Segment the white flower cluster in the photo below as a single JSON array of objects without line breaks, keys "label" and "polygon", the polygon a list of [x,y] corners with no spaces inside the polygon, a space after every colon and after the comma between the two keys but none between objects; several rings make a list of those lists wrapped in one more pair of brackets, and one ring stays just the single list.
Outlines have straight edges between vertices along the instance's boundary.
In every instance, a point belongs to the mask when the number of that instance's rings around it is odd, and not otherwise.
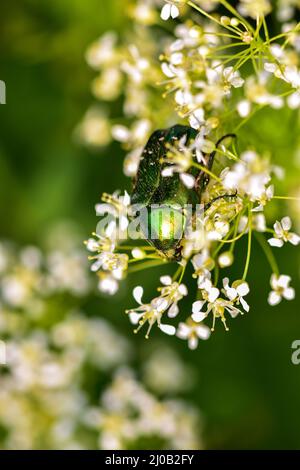
[{"label": "white flower cluster", "polygon": [[198,437],[194,433],[199,421],[199,417],[195,411],[184,403],[172,399],[160,401],[152,394],[147,391],[136,379],[131,371],[127,369],[120,369],[116,374],[112,383],[105,391],[102,396],[100,409],[89,408],[83,418],[86,424],[99,432],[99,449],[124,449],[132,443],[137,442],[140,437],[151,440],[155,435],[159,438],[162,444],[174,449],[198,449],[202,447]]},{"label": "white flower cluster", "polygon": [[[125,174],[135,176],[148,137],[153,130],[169,128],[179,117],[183,125],[188,125],[197,132],[194,141],[181,137],[165,144],[166,152],[160,158],[162,180],[182,182],[186,190],[198,194],[203,210],[201,216],[193,214],[176,249],[181,254],[176,259],[179,265],[173,276],[163,276],[157,295],[149,302],[142,301],[143,287],[137,286],[132,293],[139,306],[126,312],[137,331],[147,323],[146,338],[154,324],[164,333],[188,340],[189,347],[195,349],[199,339],[208,339],[218,317],[228,330],[227,319],[249,311],[249,306],[245,299],[250,290],[248,279],[254,236],[259,242],[272,270],[269,304],[276,305],[283,298],[291,301],[294,297],[289,276],[281,274],[271,247],[282,247],[288,242],[295,246],[300,242],[299,236],[293,231],[290,216],[284,216],[280,223],[274,208],[277,199],[286,199],[277,193],[276,178],[284,180],[284,171],[273,163],[272,149],[268,152],[255,150],[255,140],[245,132],[246,126],[265,107],[268,121],[277,112],[292,113],[300,109],[300,27],[291,17],[300,4],[295,0],[279,0],[276,12],[280,22],[281,32],[272,38],[268,17],[273,9],[273,3],[268,0],[240,0],[236,8],[225,0],[189,0],[151,0],[144,2],[132,0],[132,16],[135,26],[135,45],[126,40],[119,44],[113,35],[105,36],[88,51],[88,61],[100,74],[102,80],[108,63],[113,65],[126,81],[118,89],[118,97],[123,92],[124,100],[122,124],[112,124],[112,136],[122,144],[128,153],[125,158]],[[150,236],[150,246],[129,239],[125,246],[116,231],[116,227],[126,230],[134,218],[131,211],[129,196],[104,196],[113,208],[106,211],[115,218],[105,231],[87,242],[88,249],[94,252],[92,270],[98,270],[100,291],[116,293],[120,281],[128,273],[150,268],[171,261],[163,250],[156,250]],[[191,313],[186,321],[174,327],[172,320],[178,313],[178,302],[185,304],[188,297],[186,275],[191,264],[194,269],[193,278],[197,280],[196,299],[188,309]],[[245,263],[239,275],[220,274],[235,263],[239,241],[246,238]],[[126,210],[122,216],[116,216],[114,209],[125,202]],[[212,316],[211,329],[202,322]],[[104,54],[102,45],[108,43]]]},{"label": "white flower cluster", "polygon": [[[156,439],[169,448],[200,449],[202,444],[199,428],[200,418],[194,408],[183,400],[172,397],[187,390],[182,362],[170,348],[166,349],[166,362],[149,352],[148,359],[138,364],[147,383],[147,387],[135,378],[131,369],[131,359],[139,355],[131,346],[127,339],[116,331],[108,321],[95,317],[100,313],[89,310],[85,313],[73,309],[80,296],[85,305],[92,291],[90,281],[87,288],[71,288],[71,275],[74,283],[84,284],[84,279],[89,278],[86,263],[81,264],[86,277],[79,278],[75,266],[70,265],[70,257],[51,255],[51,272],[47,272],[47,257],[35,247],[18,250],[12,243],[0,242],[0,337],[5,339],[5,373],[1,373],[0,386],[0,445],[2,449],[110,449],[127,449],[137,445],[141,438]],[[54,244],[60,239],[60,253],[65,253],[65,247],[77,246],[78,241],[74,231],[52,239]],[[172,370],[172,380],[168,380],[168,401],[158,398],[162,390],[166,392],[166,378]],[[173,310],[178,298],[173,292]],[[91,397],[99,395],[99,404]],[[66,261],[66,270],[62,269],[62,261]],[[161,375],[157,374],[158,364]]]}]

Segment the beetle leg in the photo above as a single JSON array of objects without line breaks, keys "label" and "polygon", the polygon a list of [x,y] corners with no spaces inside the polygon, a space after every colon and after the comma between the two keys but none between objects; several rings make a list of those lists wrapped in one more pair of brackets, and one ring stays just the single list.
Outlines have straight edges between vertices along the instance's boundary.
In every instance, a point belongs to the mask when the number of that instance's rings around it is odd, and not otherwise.
[{"label": "beetle leg", "polygon": [[210,201],[206,204],[204,206],[204,212],[208,210],[214,202],[215,202],[221,199],[234,198],[238,197],[237,196],[237,192],[236,190],[234,194],[227,194],[221,195],[217,197],[216,197]]}]

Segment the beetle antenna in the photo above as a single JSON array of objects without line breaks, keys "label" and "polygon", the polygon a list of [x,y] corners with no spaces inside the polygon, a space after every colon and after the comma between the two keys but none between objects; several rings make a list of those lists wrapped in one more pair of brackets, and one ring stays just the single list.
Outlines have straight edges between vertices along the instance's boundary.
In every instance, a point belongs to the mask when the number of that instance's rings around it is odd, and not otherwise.
[{"label": "beetle antenna", "polygon": [[223,141],[229,138],[236,139],[237,137],[237,135],[233,133],[228,133],[230,134],[227,134],[222,137],[217,141],[215,150],[209,155],[209,158],[207,166],[208,169],[211,170],[214,162],[214,159],[216,155],[216,151]]},{"label": "beetle antenna", "polygon": [[[237,135],[233,133],[230,133],[223,136],[218,140],[216,144],[215,149],[209,156],[206,166],[208,170],[211,170],[213,165],[217,150],[221,143],[225,140],[229,138],[237,139]],[[196,186],[197,190],[201,193],[207,185],[210,179],[210,177],[205,172],[201,171],[198,176],[198,177],[196,181]]]},{"label": "beetle antenna", "polygon": [[204,208],[204,212],[206,212],[212,205],[213,204],[217,201],[223,199],[233,199],[237,197],[237,191],[236,189],[235,193],[231,194],[226,194],[218,196],[213,199],[206,204],[205,204]]}]

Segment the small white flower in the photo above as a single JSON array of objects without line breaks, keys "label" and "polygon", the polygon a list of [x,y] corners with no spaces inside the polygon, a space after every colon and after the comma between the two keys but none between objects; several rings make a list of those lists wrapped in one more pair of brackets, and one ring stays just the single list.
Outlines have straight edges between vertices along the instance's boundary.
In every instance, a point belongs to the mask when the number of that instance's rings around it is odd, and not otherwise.
[{"label": "small white flower", "polygon": [[166,19],[167,21],[170,17],[174,19],[179,16],[180,12],[179,13],[179,8],[175,5],[175,1],[177,0],[171,1],[173,0],[166,0],[167,2],[163,7],[161,11],[161,18],[166,21]]},{"label": "small white flower", "polygon": [[162,316],[166,311],[170,305],[167,299],[161,296],[155,298],[148,304],[143,304],[142,300],[143,290],[142,286],[137,286],[133,291],[133,295],[135,299],[139,305],[137,308],[129,310],[125,313],[128,313],[131,323],[140,325],[136,328],[135,332],[138,332],[143,325],[148,322],[149,326],[146,334],[146,338],[148,338],[152,327],[156,322],[159,329],[166,334],[170,335],[174,335],[176,332],[175,326],[164,324],[161,321]]},{"label": "small white flower", "polygon": [[252,209],[253,212],[260,212],[264,210],[264,206],[274,197],[274,187],[275,186],[271,185],[269,187],[268,186],[264,192],[263,191],[259,198],[257,198],[257,202],[259,202],[259,205]]},{"label": "small white flower", "polygon": [[98,289],[102,292],[111,295],[115,295],[118,290],[119,286],[117,279],[113,276],[113,274],[106,272],[100,272],[99,275]]},{"label": "small white flower", "polygon": [[242,79],[239,72],[233,70],[235,69],[231,66],[224,68],[223,73],[224,89],[225,93],[229,93],[231,87],[238,88],[242,87],[244,83],[244,79]]},{"label": "small white flower", "polygon": [[242,118],[248,117],[251,111],[251,105],[250,101],[246,100],[243,100],[239,102],[237,106],[237,110],[239,114]]},{"label": "small white flower", "polygon": [[180,178],[183,183],[188,189],[192,189],[195,185],[195,177],[193,175],[186,173],[182,173],[181,175],[180,173]]},{"label": "small white flower", "polygon": [[112,195],[105,193],[102,195],[102,199],[103,203],[100,203],[95,206],[96,211],[96,215],[101,216],[105,214],[110,214],[119,220],[119,226],[121,231],[125,231],[129,224],[128,216],[130,209],[130,197],[126,190],[122,196],[117,192],[113,193]]},{"label": "small white flower", "polygon": [[254,19],[260,18],[267,15],[272,9],[271,2],[268,0],[240,0],[240,2],[238,8],[241,14],[247,16],[249,16]]},{"label": "small white flower", "polygon": [[288,106],[292,109],[298,109],[300,106],[300,91],[296,91],[296,92],[292,94],[287,98],[287,102]]},{"label": "small white flower", "polygon": [[274,247],[282,247],[286,241],[296,246],[300,243],[300,236],[295,233],[290,232],[292,225],[291,219],[288,217],[284,217],[281,222],[277,221],[274,225],[275,237],[268,240],[269,244]]},{"label": "small white flower", "polygon": [[171,276],[163,276],[159,279],[164,286],[157,289],[161,292],[161,297],[168,301],[168,306],[167,308],[168,312],[168,318],[174,318],[179,313],[178,302],[185,296],[187,296],[188,292],[187,288],[184,284],[180,284],[176,282],[173,282]]},{"label": "small white flower", "polygon": [[[256,213],[253,215],[252,222],[252,228],[257,231],[260,232],[265,232],[267,228],[266,221],[266,219],[263,213]],[[238,231],[239,233],[243,232],[247,233],[249,229],[248,224],[249,226],[249,221],[247,216],[242,216],[239,222]]]},{"label": "small white flower", "polygon": [[205,118],[204,111],[202,108],[198,108],[190,115],[189,120],[190,126],[195,129],[199,129],[203,126],[205,122]]},{"label": "small white flower", "polygon": [[292,277],[286,275],[282,275],[278,276],[273,274],[270,282],[272,290],[269,295],[268,299],[268,303],[273,306],[279,304],[283,298],[287,300],[293,300],[295,297],[295,290],[289,286]]},{"label": "small white flower", "polygon": [[271,177],[272,168],[267,160],[262,158],[255,151],[247,151],[242,153],[240,160],[230,169],[225,169],[221,174],[224,187],[231,190],[236,190],[243,196],[247,194],[252,202],[258,202],[260,206],[265,204],[269,199],[273,197],[273,188],[269,184]]},{"label": "small white flower", "polygon": [[199,339],[206,340],[209,338],[211,333],[210,328],[203,324],[198,324],[189,318],[185,323],[180,321],[176,335],[180,338],[188,341],[188,345],[191,350],[195,350],[198,345]]},{"label": "small white flower", "polygon": [[205,229],[207,234],[207,239],[213,241],[217,240],[221,240],[228,233],[230,229],[230,225],[228,221],[226,219],[222,219],[218,213],[216,213],[212,219],[210,216],[204,218]]},{"label": "small white flower", "polygon": [[119,280],[123,278],[128,266],[128,254],[117,253],[103,252],[91,259],[95,260],[90,269],[94,272],[98,271],[101,267],[104,271],[111,271],[115,278]]},{"label": "small white flower", "polygon": [[213,303],[219,296],[220,292],[218,288],[214,287],[210,279],[206,279],[203,283],[201,287],[205,293],[204,297],[208,302]]},{"label": "small white flower", "polygon": [[192,259],[192,263],[195,270],[193,277],[197,278],[198,282],[198,287],[201,288],[203,284],[206,279],[210,279],[211,275],[210,271],[214,268],[214,262],[210,255],[209,251],[207,249],[203,249],[200,253],[196,254]]},{"label": "small white flower", "polygon": [[[203,284],[203,286],[201,289],[201,293],[204,300],[197,301],[193,303],[192,312],[193,310],[192,319],[196,322],[202,322],[207,316],[211,311],[213,315],[213,323],[211,331],[214,331],[216,318],[220,318],[227,332],[228,330],[225,315],[226,311],[230,314],[232,318],[235,318],[239,313],[242,314],[241,310],[234,306],[234,302],[230,300],[226,300],[219,297],[220,293],[219,289],[213,286],[210,280],[206,280]],[[206,310],[203,308],[206,307]]]},{"label": "small white flower", "polygon": [[228,267],[232,265],[234,260],[234,256],[232,252],[230,251],[226,251],[222,253],[221,253],[218,258],[218,263],[221,268],[223,268]]},{"label": "small white flower", "polygon": [[228,278],[224,278],[223,281],[223,285],[225,294],[229,299],[230,300],[238,304],[240,303],[246,312],[249,312],[250,307],[243,297],[247,295],[250,291],[249,287],[247,282],[243,281],[235,281],[232,285],[231,287],[230,287]]},{"label": "small white flower", "polygon": [[202,126],[199,132],[196,137],[196,138],[192,147],[195,151],[196,157],[198,162],[206,165],[207,163],[205,158],[205,154],[211,154],[215,149],[215,143],[207,139],[207,134],[209,133],[209,129],[207,127],[203,126]]},{"label": "small white flower", "polygon": [[97,238],[89,238],[85,243],[88,251],[93,252],[108,252],[112,253],[115,248],[115,242],[116,238],[115,235],[115,231],[116,225],[114,220],[108,224],[103,236],[96,233],[92,234]]},{"label": "small white flower", "polygon": [[131,253],[133,258],[136,259],[144,259],[146,256],[146,252],[141,249],[137,247],[133,249]]}]

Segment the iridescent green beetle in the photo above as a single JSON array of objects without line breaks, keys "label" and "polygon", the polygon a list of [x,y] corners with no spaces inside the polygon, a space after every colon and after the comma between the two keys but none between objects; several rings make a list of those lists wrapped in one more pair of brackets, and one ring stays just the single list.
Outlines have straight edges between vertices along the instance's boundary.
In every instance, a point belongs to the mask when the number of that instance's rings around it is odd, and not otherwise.
[{"label": "iridescent green beetle", "polygon": [[[171,260],[181,260],[181,241],[184,229],[187,221],[184,206],[189,205],[194,207],[201,202],[201,195],[209,180],[207,174],[192,167],[189,172],[196,178],[195,188],[191,190],[186,187],[176,173],[172,176],[162,176],[162,170],[169,164],[163,163],[169,146],[185,137],[185,145],[189,145],[197,137],[197,131],[187,126],[176,125],[168,129],[155,131],[151,136],[143,151],[131,198],[132,205],[136,204],[143,208],[147,209],[141,217],[141,229],[145,238],[153,246],[165,257]],[[215,152],[207,156],[207,168],[212,169]]]}]

